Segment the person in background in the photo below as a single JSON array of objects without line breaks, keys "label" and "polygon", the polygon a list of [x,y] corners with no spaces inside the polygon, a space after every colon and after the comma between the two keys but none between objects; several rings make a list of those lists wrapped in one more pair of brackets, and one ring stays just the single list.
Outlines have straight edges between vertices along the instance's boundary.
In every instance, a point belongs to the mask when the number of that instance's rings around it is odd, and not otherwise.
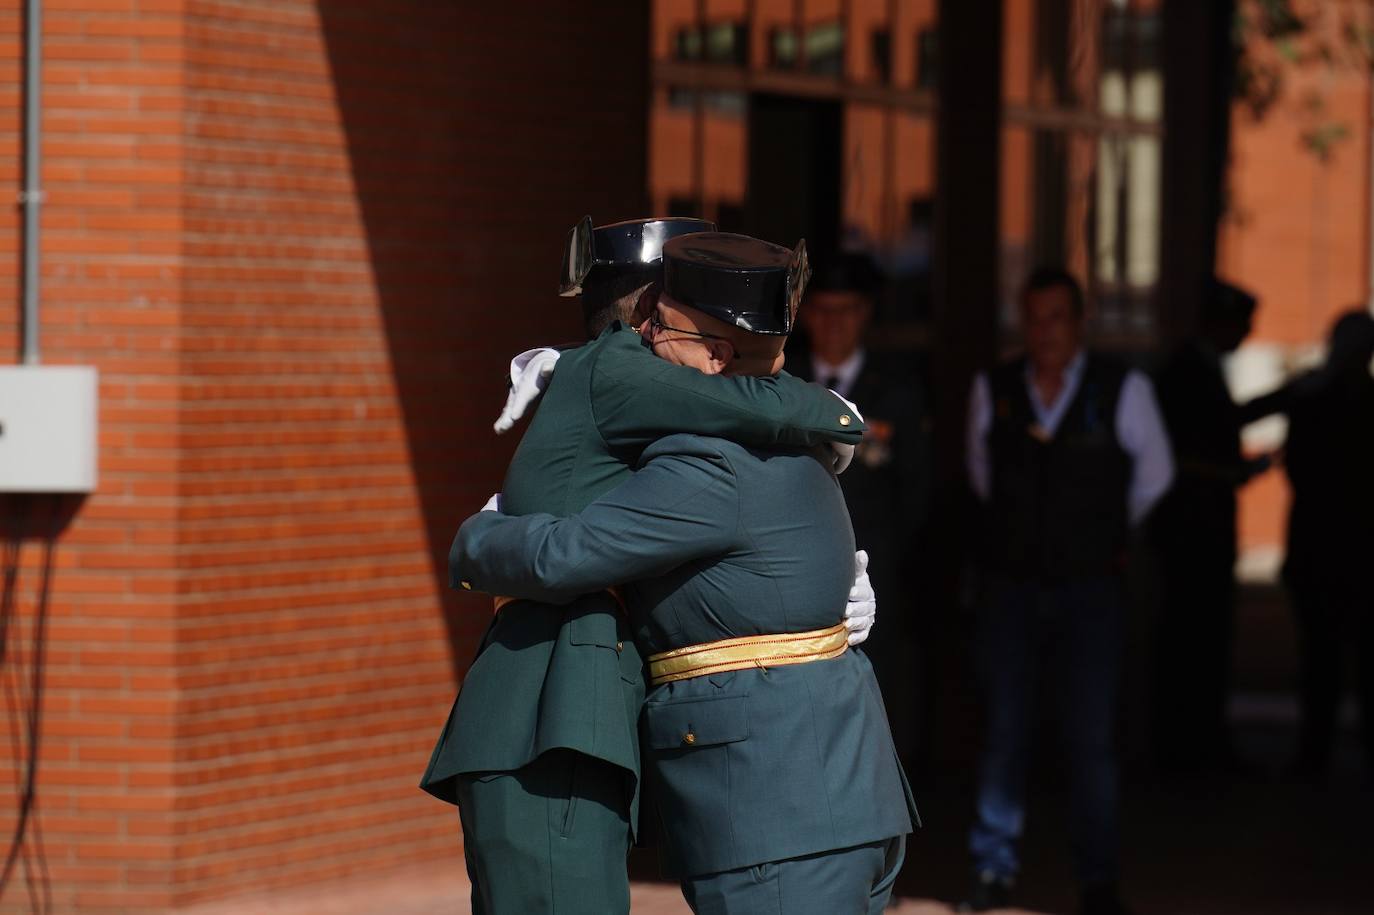
[{"label": "person in background", "polygon": [[1333,328],[1326,365],[1308,378],[1322,377],[1286,409],[1290,422],[1283,461],[1293,492],[1283,578],[1291,593],[1299,637],[1301,718],[1300,744],[1289,774],[1319,781],[1327,775],[1334,741],[1347,651],[1353,658],[1368,774],[1374,780],[1374,580],[1366,567],[1374,553],[1374,381],[1369,368],[1374,356],[1374,317],[1359,309],[1341,316]]},{"label": "person in background", "polygon": [[883,637],[866,645],[885,699],[898,751],[908,763],[927,750],[926,732],[931,666],[927,640],[918,638],[921,620],[916,603],[916,585],[921,579],[919,538],[929,512],[932,459],[930,425],[923,388],[907,358],[870,352],[863,343],[872,317],[879,276],[870,259],[861,254],[846,252],[819,266],[799,315],[810,344],[809,354],[791,364],[796,376],[818,382],[857,405],[869,426],[848,470],[840,479],[859,549],[866,553],[875,590],[883,595],[885,618]]},{"label": "person in background", "polygon": [[1247,460],[1241,452],[1241,428],[1245,419],[1230,395],[1221,360],[1238,348],[1250,332],[1257,299],[1244,290],[1212,278],[1206,285],[1197,334],[1171,355],[1155,380],[1178,471],[1177,481],[1152,518],[1151,533],[1159,560],[1163,595],[1155,633],[1151,713],[1154,756],[1161,770],[1170,774],[1228,772],[1241,768],[1229,735],[1226,717],[1234,636],[1237,489],[1269,467],[1269,458]]},{"label": "person in background", "polygon": [[1113,915],[1126,911],[1118,891],[1118,782],[1114,738],[1117,692],[1124,637],[1123,567],[1128,538],[1172,483],[1174,462],[1151,384],[1143,374],[1085,348],[1085,303],[1078,281],[1061,269],[1041,268],[1027,279],[1019,302],[1026,355],[975,378],[969,409],[967,451],[969,481],[982,506],[981,585],[974,640],[975,664],[985,700],[985,737],[979,767],[974,822],[969,839],[975,877],[964,912],[1005,907],[1019,869],[1017,843],[1023,830],[1026,769],[1037,682],[1042,675],[1052,678],[1069,782],[1072,841],[1084,915]]}]

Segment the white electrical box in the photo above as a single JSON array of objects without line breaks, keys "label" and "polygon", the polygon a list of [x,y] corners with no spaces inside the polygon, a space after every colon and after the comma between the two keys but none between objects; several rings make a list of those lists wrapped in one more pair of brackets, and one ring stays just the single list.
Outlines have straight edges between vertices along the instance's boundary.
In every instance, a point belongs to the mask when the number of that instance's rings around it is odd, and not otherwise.
[{"label": "white electrical box", "polygon": [[97,478],[97,415],[98,381],[96,368],[87,366],[0,365],[0,493],[77,493],[94,491]]}]

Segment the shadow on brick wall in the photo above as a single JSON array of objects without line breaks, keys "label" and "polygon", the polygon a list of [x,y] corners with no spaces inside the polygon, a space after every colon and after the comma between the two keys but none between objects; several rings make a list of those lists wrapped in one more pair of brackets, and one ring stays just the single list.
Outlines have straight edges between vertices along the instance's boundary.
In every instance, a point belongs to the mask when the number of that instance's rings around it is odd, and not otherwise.
[{"label": "shadow on brick wall", "polygon": [[[555,296],[561,248],[568,227],[585,212],[602,221],[638,215],[645,199],[648,4],[543,3],[536,7],[441,3],[420,0],[364,5],[342,0],[320,0],[319,9],[369,251],[435,575],[446,581],[448,547],[459,523],[499,487],[516,435],[498,440],[490,427],[503,401],[505,366],[510,355],[532,345],[573,339],[579,326],[574,307]],[[466,668],[486,620],[475,599],[447,593],[443,606],[458,673]]]}]

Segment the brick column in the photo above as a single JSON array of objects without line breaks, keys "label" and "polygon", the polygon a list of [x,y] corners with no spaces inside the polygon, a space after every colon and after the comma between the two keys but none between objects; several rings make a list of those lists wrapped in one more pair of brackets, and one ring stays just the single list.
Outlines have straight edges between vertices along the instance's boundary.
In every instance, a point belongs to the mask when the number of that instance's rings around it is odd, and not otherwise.
[{"label": "brick column", "polygon": [[[564,231],[586,211],[601,221],[640,215],[644,188],[647,14],[558,1],[531,12],[470,4],[204,0],[48,0],[45,51],[44,362],[97,364],[101,372],[100,492],[61,507],[72,515],[56,544],[38,798],[44,854],[57,910],[142,911],[426,860],[462,866],[456,813],[415,787],[489,610],[448,595],[440,579],[452,530],[497,487],[512,443],[491,436],[505,360],[521,347],[575,336],[574,308],[551,293]],[[0,173],[18,187],[21,44],[0,43],[0,97],[11,116],[0,129]],[[28,634],[42,555],[32,522],[21,556],[19,625]],[[23,743],[0,750],[0,834],[9,836],[17,793],[10,762]],[[0,348],[18,353],[16,258],[0,279],[13,305],[0,311]],[[0,212],[0,244],[17,253],[19,227],[13,207]],[[4,912],[28,910],[22,872],[0,902]],[[5,513],[46,512],[53,502],[4,498]],[[21,35],[18,2],[0,11],[6,35]],[[28,660],[27,635],[6,669]]]}]

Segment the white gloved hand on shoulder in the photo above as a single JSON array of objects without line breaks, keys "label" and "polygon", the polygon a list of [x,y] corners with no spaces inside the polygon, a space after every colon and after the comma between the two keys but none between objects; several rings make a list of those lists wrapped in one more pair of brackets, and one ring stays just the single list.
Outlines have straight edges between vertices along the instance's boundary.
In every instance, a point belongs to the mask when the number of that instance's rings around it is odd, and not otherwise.
[{"label": "white gloved hand on shoulder", "polygon": [[559,351],[548,347],[541,347],[523,352],[512,359],[510,366],[510,378],[511,388],[505,405],[494,426],[495,433],[500,434],[510,430],[532,404],[540,397],[547,386],[560,355]]}]

